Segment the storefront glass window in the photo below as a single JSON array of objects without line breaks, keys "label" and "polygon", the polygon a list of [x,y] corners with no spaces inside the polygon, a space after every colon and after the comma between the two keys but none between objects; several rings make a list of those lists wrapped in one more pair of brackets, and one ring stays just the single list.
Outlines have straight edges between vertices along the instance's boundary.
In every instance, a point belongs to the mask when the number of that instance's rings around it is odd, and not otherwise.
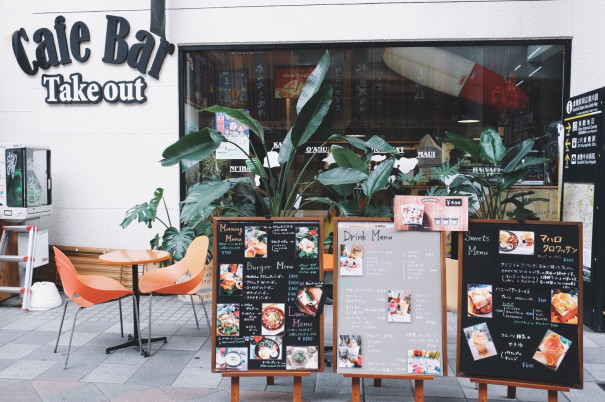
[{"label": "storefront glass window", "polygon": [[[512,44],[469,44],[446,46],[388,46],[352,44],[326,47],[321,45],[260,48],[181,48],[183,109],[182,118],[183,135],[207,126],[241,134],[241,127],[227,118],[197,110],[214,105],[245,109],[264,126],[268,147],[277,150],[296,117],[296,101],[304,80],[327,49],[331,56],[331,67],[325,81],[333,87],[334,94],[330,112],[319,129],[317,139],[334,134],[350,135],[365,139],[377,134],[401,149],[408,158],[416,156],[418,143],[428,135],[436,142],[446,131],[476,139],[485,125],[496,128],[508,147],[530,137],[539,138],[536,143],[536,155],[546,156],[553,161],[545,167],[543,178],[532,184],[556,185],[558,153],[553,128],[561,118],[563,98],[567,95],[566,74],[568,41],[516,42]],[[246,167],[243,159],[238,159],[238,150],[224,150],[214,165],[223,174],[234,175],[245,174]],[[206,173],[201,168],[187,175],[188,187]],[[320,159],[307,179],[328,167]],[[299,154],[296,163],[305,162],[305,154]],[[450,150],[443,148],[443,158],[450,156]],[[304,152],[315,152],[313,142]]]}]

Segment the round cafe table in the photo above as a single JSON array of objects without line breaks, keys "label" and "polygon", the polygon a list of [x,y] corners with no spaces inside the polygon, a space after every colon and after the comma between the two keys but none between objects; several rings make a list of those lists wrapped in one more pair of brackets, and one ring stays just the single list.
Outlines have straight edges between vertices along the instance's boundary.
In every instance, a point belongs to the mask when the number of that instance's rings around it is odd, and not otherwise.
[{"label": "round cafe table", "polygon": [[[170,253],[160,250],[120,250],[103,254],[99,256],[100,262],[111,265],[132,265],[132,275],[133,291],[135,295],[138,309],[140,298],[140,293],[138,283],[138,265],[161,262],[170,258]],[[111,351],[131,346],[139,346],[138,331],[138,323],[136,319],[132,319],[134,323],[133,334],[128,336],[128,341],[122,344],[106,348],[106,352],[108,355]],[[150,342],[160,341],[167,342],[167,337],[161,337],[157,338],[152,338]],[[141,338],[141,343],[146,344],[149,340],[145,338]],[[133,305],[133,317],[136,317],[135,308]],[[144,347],[142,353],[148,357]]]}]

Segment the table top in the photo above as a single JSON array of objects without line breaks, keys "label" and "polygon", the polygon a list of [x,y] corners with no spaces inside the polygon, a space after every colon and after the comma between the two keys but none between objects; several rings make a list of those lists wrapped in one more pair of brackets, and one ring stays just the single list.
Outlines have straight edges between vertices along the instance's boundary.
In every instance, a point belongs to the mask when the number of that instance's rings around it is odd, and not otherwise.
[{"label": "table top", "polygon": [[145,264],[158,262],[166,260],[170,258],[170,254],[168,252],[161,250],[142,250],[122,250],[106,253],[99,256],[100,262],[113,265],[122,265]]}]

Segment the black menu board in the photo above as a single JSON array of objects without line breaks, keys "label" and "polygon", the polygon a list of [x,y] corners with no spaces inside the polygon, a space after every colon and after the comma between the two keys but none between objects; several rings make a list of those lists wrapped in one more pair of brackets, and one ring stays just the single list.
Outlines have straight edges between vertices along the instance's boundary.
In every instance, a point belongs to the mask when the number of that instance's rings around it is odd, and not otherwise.
[{"label": "black menu board", "polygon": [[569,222],[531,222],[470,220],[468,232],[460,233],[459,289],[458,320],[457,375],[468,377],[515,380],[542,384],[564,385],[576,388],[582,388],[582,257],[581,224]]},{"label": "black menu board", "polygon": [[447,375],[447,357],[445,329],[444,242],[443,232],[431,231],[424,232],[395,230],[394,223],[387,219],[375,218],[337,218],[335,229],[334,299],[333,370],[339,373],[370,374],[376,377],[418,375],[436,376]]},{"label": "black menu board", "polygon": [[323,289],[321,265],[322,225],[320,219],[273,218],[214,218],[214,243],[213,266],[214,270],[212,360],[213,372],[234,371],[244,372],[278,370],[316,371],[323,369],[323,318],[321,314],[323,299]]}]

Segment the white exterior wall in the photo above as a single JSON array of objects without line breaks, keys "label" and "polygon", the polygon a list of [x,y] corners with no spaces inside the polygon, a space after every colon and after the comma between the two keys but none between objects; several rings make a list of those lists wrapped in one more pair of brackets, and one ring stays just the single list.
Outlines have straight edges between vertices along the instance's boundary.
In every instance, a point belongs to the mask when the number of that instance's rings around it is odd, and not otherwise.
[{"label": "white exterior wall", "polygon": [[[110,104],[103,101],[95,105],[49,105],[44,102],[46,91],[40,84],[42,74],[61,74],[65,77],[78,71],[86,81],[133,80],[141,74],[126,64],[110,65],[103,63],[107,14],[125,17],[131,26],[128,44],[138,43],[133,35],[140,29],[149,30],[149,0],[86,2],[71,0],[46,2],[28,0],[17,2],[0,2],[1,19],[0,68],[0,142],[20,142],[48,146],[52,149],[53,213],[49,221],[50,244],[107,248],[145,248],[155,233],[140,224],[132,224],[127,230],[119,227],[125,211],[133,205],[150,199],[156,187],[164,187],[173,219],[177,218],[179,191],[178,169],[160,167],[161,153],[165,147],[178,139],[178,68],[177,53],[166,58],[158,81],[145,74],[147,103],[141,104]],[[561,38],[572,38],[571,96],[605,85],[605,42],[601,27],[605,17],[605,2],[600,0],[486,1],[392,1],[344,0],[303,1],[297,0],[225,0],[221,1],[167,0],[167,40],[177,45],[205,44],[330,42],[343,41],[396,41]],[[45,27],[53,31],[54,20],[59,15],[65,16],[68,34],[74,22],[83,21],[90,29],[91,41],[84,45],[92,50],[88,62],[52,68],[30,77],[19,68],[12,51],[11,38],[13,32],[24,27],[30,39],[25,51],[32,60],[36,55],[32,35],[38,28]]]}]

